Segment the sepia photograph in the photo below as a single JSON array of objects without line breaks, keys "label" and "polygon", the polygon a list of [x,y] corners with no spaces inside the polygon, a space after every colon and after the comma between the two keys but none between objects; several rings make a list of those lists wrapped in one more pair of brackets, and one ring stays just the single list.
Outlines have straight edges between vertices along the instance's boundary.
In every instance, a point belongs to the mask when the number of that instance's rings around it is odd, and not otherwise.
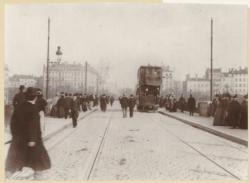
[{"label": "sepia photograph", "polygon": [[4,159],[5,180],[76,181],[188,181],[192,180],[211,181],[248,180],[248,68],[249,12],[248,5],[225,4],[129,3],[39,3],[5,4],[4,13]]}]

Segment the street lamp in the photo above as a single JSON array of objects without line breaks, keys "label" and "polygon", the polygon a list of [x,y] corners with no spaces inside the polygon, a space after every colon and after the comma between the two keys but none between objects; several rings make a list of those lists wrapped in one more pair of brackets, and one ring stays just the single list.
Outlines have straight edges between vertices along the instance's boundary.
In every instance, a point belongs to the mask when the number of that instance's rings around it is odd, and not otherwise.
[{"label": "street lamp", "polygon": [[56,53],[57,57],[57,62],[60,63],[62,58],[62,53],[60,45],[59,47],[58,45]]}]

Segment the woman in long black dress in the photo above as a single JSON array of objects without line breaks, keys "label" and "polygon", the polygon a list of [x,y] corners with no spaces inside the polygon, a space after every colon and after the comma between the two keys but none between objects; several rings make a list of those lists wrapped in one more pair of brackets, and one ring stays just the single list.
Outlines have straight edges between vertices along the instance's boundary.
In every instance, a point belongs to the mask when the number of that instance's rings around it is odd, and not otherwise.
[{"label": "woman in long black dress", "polygon": [[12,117],[10,126],[11,128],[12,139],[10,147],[8,153],[6,161],[6,171],[12,173],[19,171],[26,167],[32,168],[36,172],[34,173],[44,170],[49,169],[51,166],[50,160],[47,152],[43,144],[41,134],[40,122],[38,110],[35,104],[36,98],[36,89],[29,87],[25,93],[25,97],[26,101],[15,110]]}]

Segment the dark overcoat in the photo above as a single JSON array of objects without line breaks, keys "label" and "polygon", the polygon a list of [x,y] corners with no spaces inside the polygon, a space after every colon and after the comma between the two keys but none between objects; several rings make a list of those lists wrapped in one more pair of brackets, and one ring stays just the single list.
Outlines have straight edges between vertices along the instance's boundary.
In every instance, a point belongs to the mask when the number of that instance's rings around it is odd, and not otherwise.
[{"label": "dark overcoat", "polygon": [[[41,135],[40,122],[37,106],[28,102],[25,102],[16,109],[13,113],[10,126],[11,130],[12,138],[11,144],[9,149],[6,161],[6,170],[12,172],[18,171],[24,167],[31,167],[33,170],[38,171],[49,169],[51,165],[49,157],[47,152],[43,144]],[[32,142],[30,141],[36,142],[35,146],[31,147],[28,146],[28,142]]]},{"label": "dark overcoat", "polygon": [[14,108],[15,108],[25,102],[25,97],[23,92],[20,92],[18,93],[14,96],[13,101]]},{"label": "dark overcoat", "polygon": [[228,117],[229,125],[234,126],[240,126],[238,125],[240,118],[240,113],[241,107],[238,101],[236,101],[234,100],[230,102],[228,108]]},{"label": "dark overcoat", "polygon": [[243,103],[241,105],[241,112],[240,123],[240,127],[244,129],[247,129],[248,127],[248,105],[247,101],[243,101]]}]

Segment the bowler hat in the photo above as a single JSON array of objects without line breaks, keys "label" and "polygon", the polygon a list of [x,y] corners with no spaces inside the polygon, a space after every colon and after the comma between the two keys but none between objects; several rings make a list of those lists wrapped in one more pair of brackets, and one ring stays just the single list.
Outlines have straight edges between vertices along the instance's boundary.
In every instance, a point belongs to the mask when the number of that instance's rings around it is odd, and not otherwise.
[{"label": "bowler hat", "polygon": [[26,87],[24,85],[20,85],[19,88],[20,89],[22,90]]},{"label": "bowler hat", "polygon": [[37,89],[36,89],[32,87],[28,87],[25,93],[25,98],[29,100],[33,100],[37,95]]}]

